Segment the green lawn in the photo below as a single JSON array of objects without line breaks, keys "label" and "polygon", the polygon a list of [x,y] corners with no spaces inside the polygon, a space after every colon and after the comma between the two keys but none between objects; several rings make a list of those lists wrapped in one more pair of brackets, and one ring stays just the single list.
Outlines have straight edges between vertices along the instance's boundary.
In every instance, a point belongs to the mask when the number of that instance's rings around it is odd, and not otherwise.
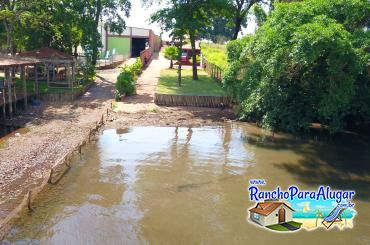
[{"label": "green lawn", "polygon": [[277,231],[288,231],[290,230],[285,227],[280,225],[280,224],[277,224],[273,225],[266,226],[267,228]]},{"label": "green lawn", "polygon": [[177,81],[178,74],[176,69],[166,69],[161,71],[161,73],[157,90],[158,93],[167,94],[190,95],[196,95],[219,96],[225,96],[225,93],[220,84],[209,76],[206,72],[202,70],[198,70],[198,74],[199,80],[195,81],[192,80],[192,70],[182,70],[182,86],[178,88]]},{"label": "green lawn", "polygon": [[210,62],[218,66],[223,70],[227,68],[227,64],[226,45],[214,44],[201,43],[201,51],[205,58]]},{"label": "green lawn", "polygon": [[[266,226],[267,228],[277,231],[290,231],[289,229],[279,224],[275,224],[275,225]],[[300,223],[293,221],[289,221],[291,222],[286,222],[289,224],[299,229],[301,227],[302,223]]]}]

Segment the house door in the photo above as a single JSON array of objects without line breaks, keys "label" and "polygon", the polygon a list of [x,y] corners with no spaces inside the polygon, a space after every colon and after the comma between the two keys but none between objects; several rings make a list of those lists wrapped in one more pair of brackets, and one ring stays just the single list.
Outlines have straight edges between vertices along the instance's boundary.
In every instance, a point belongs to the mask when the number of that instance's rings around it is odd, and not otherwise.
[{"label": "house door", "polygon": [[279,210],[278,219],[278,223],[284,223],[285,221],[285,212],[286,212],[284,208],[280,208]]}]

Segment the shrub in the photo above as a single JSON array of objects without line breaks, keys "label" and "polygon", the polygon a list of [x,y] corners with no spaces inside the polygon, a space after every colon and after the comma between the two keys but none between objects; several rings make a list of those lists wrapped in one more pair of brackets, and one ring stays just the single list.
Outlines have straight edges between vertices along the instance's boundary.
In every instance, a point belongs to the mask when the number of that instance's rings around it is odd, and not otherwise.
[{"label": "shrub", "polygon": [[164,57],[169,60],[170,60],[170,67],[168,68],[172,69],[173,67],[173,60],[177,60],[179,58],[180,54],[180,50],[175,46],[169,46],[164,49]]},{"label": "shrub", "polygon": [[243,38],[231,41],[227,44],[226,49],[227,57],[227,61],[230,63],[239,59],[245,46],[247,46],[253,39],[253,37],[251,36],[245,36]]},{"label": "shrub", "polygon": [[135,63],[130,66],[130,68],[133,73],[137,78],[142,72],[143,65],[141,59],[139,58],[137,58]]},{"label": "shrub", "polygon": [[86,64],[80,67],[80,69],[81,77],[82,81],[86,81],[90,82],[91,81],[95,81],[96,77],[96,70],[94,65],[88,64]]},{"label": "shrub", "polygon": [[135,75],[132,70],[129,66],[125,66],[122,70],[117,79],[116,86],[116,90],[119,96],[127,95],[131,95],[135,93],[136,88],[135,87],[136,83],[135,79]]},{"label": "shrub", "polygon": [[361,118],[368,118],[370,86],[367,73],[366,40],[364,27],[370,20],[370,2],[360,0],[308,0],[300,2],[277,4],[275,9],[264,25],[248,40],[232,42],[228,45],[228,53],[229,67],[224,76],[224,83],[228,90],[240,103],[240,114],[242,118],[255,121],[267,128],[287,131],[295,133],[307,130],[312,122],[319,122],[328,126],[331,132],[337,132],[345,126],[346,119],[354,115]]}]

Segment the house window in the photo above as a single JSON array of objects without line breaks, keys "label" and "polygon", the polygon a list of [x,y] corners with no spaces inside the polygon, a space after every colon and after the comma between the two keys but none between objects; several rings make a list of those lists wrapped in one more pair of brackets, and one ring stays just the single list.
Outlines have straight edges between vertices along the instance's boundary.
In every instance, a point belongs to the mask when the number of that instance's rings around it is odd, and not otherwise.
[{"label": "house window", "polygon": [[260,215],[256,213],[253,213],[253,217],[255,220],[259,220],[260,219]]}]

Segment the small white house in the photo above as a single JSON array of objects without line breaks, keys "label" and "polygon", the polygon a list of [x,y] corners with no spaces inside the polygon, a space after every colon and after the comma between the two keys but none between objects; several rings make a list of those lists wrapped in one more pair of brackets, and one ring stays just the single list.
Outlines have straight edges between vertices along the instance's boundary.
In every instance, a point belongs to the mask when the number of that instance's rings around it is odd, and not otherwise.
[{"label": "small white house", "polygon": [[266,202],[261,202],[257,203],[256,207],[249,209],[250,215],[250,219],[255,222],[263,226],[273,225],[276,224],[288,222],[293,220],[293,214],[294,210],[286,203],[282,202],[268,201],[264,201]]}]

